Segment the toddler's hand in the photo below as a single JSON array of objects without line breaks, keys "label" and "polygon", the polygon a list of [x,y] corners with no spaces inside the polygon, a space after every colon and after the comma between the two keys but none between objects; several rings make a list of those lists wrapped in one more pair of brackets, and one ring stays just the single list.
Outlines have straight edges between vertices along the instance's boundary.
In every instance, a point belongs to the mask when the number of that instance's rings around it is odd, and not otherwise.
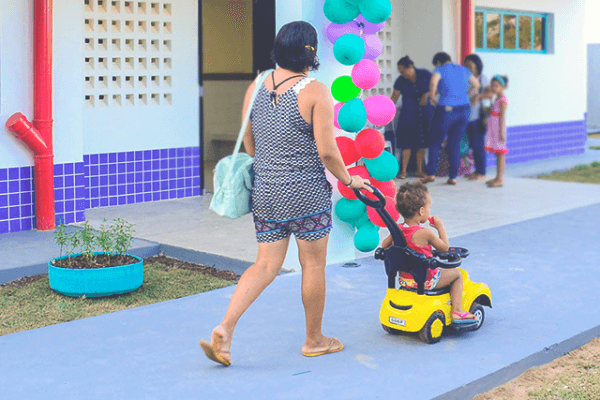
[{"label": "toddler's hand", "polygon": [[429,222],[431,227],[438,229],[442,226],[443,226],[442,220],[438,217],[437,216],[433,216],[428,219]]}]

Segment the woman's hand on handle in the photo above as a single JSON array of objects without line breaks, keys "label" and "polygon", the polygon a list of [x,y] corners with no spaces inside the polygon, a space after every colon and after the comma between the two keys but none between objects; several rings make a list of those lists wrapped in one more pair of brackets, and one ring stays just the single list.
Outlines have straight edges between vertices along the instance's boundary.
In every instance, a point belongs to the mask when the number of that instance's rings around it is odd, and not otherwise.
[{"label": "woman's hand on handle", "polygon": [[346,186],[354,190],[366,190],[372,193],[373,193],[373,189],[369,186],[370,182],[368,179],[365,179],[358,175],[352,175],[351,178],[350,184]]}]

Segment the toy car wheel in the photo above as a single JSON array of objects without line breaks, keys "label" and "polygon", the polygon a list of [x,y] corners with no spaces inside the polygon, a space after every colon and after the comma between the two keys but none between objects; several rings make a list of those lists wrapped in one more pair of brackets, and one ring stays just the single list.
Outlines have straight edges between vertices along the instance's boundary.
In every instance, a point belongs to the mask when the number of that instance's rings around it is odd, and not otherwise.
[{"label": "toy car wheel", "polygon": [[419,336],[424,343],[432,344],[436,343],[440,341],[445,323],[445,318],[443,314],[439,311],[432,314],[419,333]]},{"label": "toy car wheel", "polygon": [[484,307],[479,304],[474,302],[471,307],[470,309],[470,313],[474,315],[476,318],[477,323],[469,330],[476,330],[480,328],[484,322],[485,316]]},{"label": "toy car wheel", "polygon": [[387,326],[383,324],[382,323],[383,330],[388,333],[397,335],[401,333],[401,331]]}]

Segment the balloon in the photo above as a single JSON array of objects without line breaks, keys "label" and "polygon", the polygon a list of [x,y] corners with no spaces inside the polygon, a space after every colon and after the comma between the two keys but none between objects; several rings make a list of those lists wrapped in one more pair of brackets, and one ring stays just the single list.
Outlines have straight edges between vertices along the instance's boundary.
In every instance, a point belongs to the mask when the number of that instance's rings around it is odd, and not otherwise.
[{"label": "balloon", "polygon": [[360,35],[360,29],[355,21],[352,21],[342,24],[331,23],[327,28],[326,32],[328,40],[334,45],[338,38],[346,34],[351,34]]},{"label": "balloon", "polygon": [[362,1],[365,1],[363,0],[344,0],[351,4],[358,6],[359,6]]},{"label": "balloon", "polygon": [[354,238],[354,242],[355,246],[359,251],[364,252],[369,252],[375,250],[379,244],[379,228],[374,225],[374,224],[367,222],[360,227],[355,234]]},{"label": "balloon", "polygon": [[344,198],[340,198],[337,202],[335,206],[335,210],[336,214],[340,220],[350,223],[351,222],[357,220],[362,217],[366,210],[366,205],[362,201],[358,200],[351,200]]},{"label": "balloon", "polygon": [[399,170],[399,164],[394,155],[387,151],[384,151],[380,156],[374,159],[364,159],[365,164],[369,172],[372,177],[379,181],[384,182],[388,181],[394,178],[397,174]]},{"label": "balloon", "polygon": [[367,114],[364,106],[362,100],[356,98],[347,102],[340,110],[338,117],[338,123],[342,129],[348,132],[359,132],[364,126],[367,120]]},{"label": "balloon", "polygon": [[358,133],[355,139],[355,145],[356,149],[360,156],[366,158],[371,159],[379,157],[383,151],[385,147],[385,140],[382,134],[375,129],[369,128],[365,129]]},{"label": "balloon", "polygon": [[396,107],[393,101],[388,97],[384,95],[375,95],[367,98],[364,103],[367,113],[367,117],[368,121],[377,126],[384,126],[391,122],[394,118],[396,110]]},{"label": "balloon", "polygon": [[356,98],[360,93],[361,89],[354,84],[351,76],[345,75],[339,77],[335,79],[331,86],[332,95],[337,101],[345,103],[352,99]]},{"label": "balloon", "polygon": [[359,29],[361,29],[364,33],[368,34],[372,34],[376,33],[384,28],[386,24],[386,21],[383,22],[378,24],[374,24],[366,20],[363,15],[360,15],[353,21],[359,25]]},{"label": "balloon", "polygon": [[383,45],[381,39],[376,35],[368,34],[361,35],[365,43],[365,51],[363,57],[364,59],[368,59],[373,60],[380,56],[383,50]]},{"label": "balloon", "polygon": [[357,87],[361,89],[369,89],[373,87],[378,83],[380,79],[381,73],[380,69],[377,63],[371,60],[367,59],[363,59],[354,66],[352,70],[351,77],[353,84]]},{"label": "balloon", "polygon": [[327,19],[332,22],[338,24],[343,24],[351,21],[355,19],[360,13],[358,6],[350,3],[344,0],[326,0],[323,6],[323,11]]},{"label": "balloon", "polygon": [[379,24],[386,21],[391,14],[392,10],[392,6],[390,0],[370,0],[361,2],[358,7],[360,12],[367,21],[375,24]]},{"label": "balloon", "polygon": [[[386,197],[386,204],[385,209],[390,215],[395,222],[400,218],[400,213],[395,209],[396,204],[395,199],[391,197]],[[386,227],[385,223],[377,212],[374,208],[368,207],[367,212],[370,221],[377,226],[382,227]]]},{"label": "balloon", "polygon": [[[382,182],[375,179],[372,177],[370,181],[372,186],[376,187],[386,198],[390,197],[395,199],[397,188],[395,181],[393,179],[386,182]],[[367,191],[366,196],[374,200],[378,200],[378,198],[373,194]]]},{"label": "balloon", "polygon": [[339,149],[343,159],[345,165],[347,166],[351,164],[356,163],[360,158],[360,156],[356,150],[354,140],[348,137],[344,136],[339,136],[334,139],[336,139],[336,143]]},{"label": "balloon", "polygon": [[365,51],[365,42],[360,36],[352,34],[346,34],[337,39],[334,45],[334,55],[337,61],[344,65],[353,65],[359,62],[363,58]]},{"label": "balloon", "polygon": [[[353,190],[348,187],[342,182],[339,179],[337,183],[338,190],[343,197],[349,199],[353,200],[357,198]],[[358,166],[347,169],[351,176],[356,175],[360,176],[364,179],[369,179],[370,177],[367,169],[363,166]]]},{"label": "balloon", "polygon": [[360,229],[360,227],[364,225],[366,223],[372,224],[369,219],[367,212],[365,212],[360,218],[352,222],[355,228]]},{"label": "balloon", "polygon": [[339,111],[341,108],[345,103],[337,103],[334,107],[334,126],[339,129],[341,129],[341,127],[339,125],[337,120],[338,118]]}]

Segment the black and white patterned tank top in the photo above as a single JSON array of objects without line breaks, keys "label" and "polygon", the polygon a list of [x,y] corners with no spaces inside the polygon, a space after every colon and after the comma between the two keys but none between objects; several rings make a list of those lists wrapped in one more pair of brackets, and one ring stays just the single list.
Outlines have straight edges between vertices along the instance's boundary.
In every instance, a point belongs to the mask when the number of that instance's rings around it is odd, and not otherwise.
[{"label": "black and white patterned tank top", "polygon": [[312,125],[308,123],[302,118],[298,106],[298,93],[315,79],[306,77],[300,80],[286,92],[278,95],[276,105],[271,99],[271,93],[263,84],[258,93],[251,113],[252,129],[255,142],[255,157],[253,166],[255,178],[271,183],[288,183],[306,180],[325,179],[325,168],[318,154]]}]

